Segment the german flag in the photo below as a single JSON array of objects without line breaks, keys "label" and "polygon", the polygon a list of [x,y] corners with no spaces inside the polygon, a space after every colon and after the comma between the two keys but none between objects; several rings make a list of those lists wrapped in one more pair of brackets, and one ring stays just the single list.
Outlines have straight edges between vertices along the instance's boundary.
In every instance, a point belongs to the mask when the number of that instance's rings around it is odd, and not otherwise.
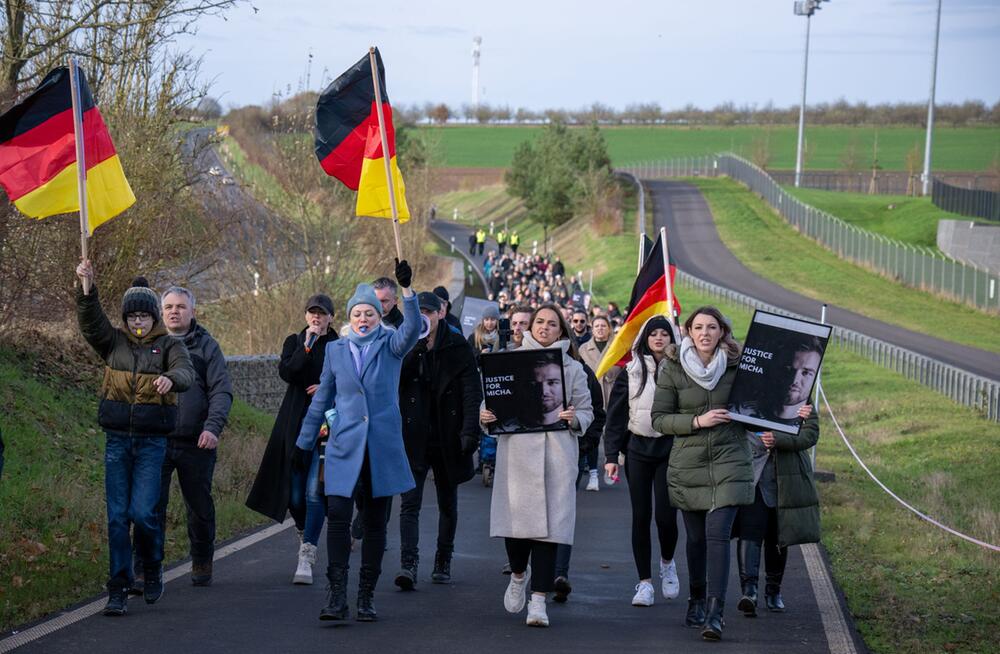
[{"label": "german flag", "polygon": [[[32,94],[0,117],[0,183],[19,211],[29,217],[39,218],[79,211],[78,172],[69,68],[59,67],[50,72]],[[92,234],[95,228],[123,211],[135,202],[135,197],[127,181],[110,135],[81,71],[79,82],[87,185],[88,231]]]},{"label": "german flag", "polygon": [[[653,246],[647,249],[644,263],[636,278],[633,288],[626,320],[612,341],[605,349],[595,375],[600,378],[615,365],[624,365],[629,359],[632,346],[644,324],[655,315],[668,315],[667,289],[661,238],[659,236]],[[676,265],[669,264],[671,290],[676,272]],[[674,308],[679,316],[681,308],[674,293]]]},{"label": "german flag", "polygon": [[[328,175],[335,177],[357,193],[356,215],[392,218],[389,194],[384,164],[385,150],[381,141],[370,58],[366,54],[362,59],[336,79],[323,91],[318,100],[316,113],[315,150],[321,165]],[[378,49],[375,51],[382,107],[388,142],[388,151],[399,220],[404,223],[410,216],[405,197],[405,189],[401,173],[397,165],[392,111],[386,91],[384,69]]]}]

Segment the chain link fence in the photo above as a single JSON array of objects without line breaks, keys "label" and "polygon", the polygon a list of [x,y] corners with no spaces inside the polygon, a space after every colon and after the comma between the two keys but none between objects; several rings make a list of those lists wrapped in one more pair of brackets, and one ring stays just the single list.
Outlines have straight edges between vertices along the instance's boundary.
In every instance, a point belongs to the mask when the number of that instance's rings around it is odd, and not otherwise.
[{"label": "chain link fence", "polygon": [[1000,221],[1000,193],[982,190],[965,189],[948,184],[935,178],[932,182],[932,201],[939,209],[966,216],[980,218],[993,221]]},{"label": "chain link fence", "polygon": [[842,258],[871,269],[899,283],[938,294],[984,310],[1000,311],[1000,276],[981,268],[946,257],[934,249],[907,244],[854,226],[833,215],[801,202],[786,191],[765,171],[741,157],[727,153],[713,156],[691,157],[638,163],[620,168],[643,179],[673,177],[688,177],[725,175],[742,183],[761,197],[799,232],[817,241]]}]

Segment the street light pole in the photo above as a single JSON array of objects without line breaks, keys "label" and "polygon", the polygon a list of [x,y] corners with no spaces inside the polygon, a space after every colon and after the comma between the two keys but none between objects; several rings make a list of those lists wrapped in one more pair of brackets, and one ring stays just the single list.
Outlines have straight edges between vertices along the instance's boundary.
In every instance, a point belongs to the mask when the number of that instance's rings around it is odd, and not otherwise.
[{"label": "street light pole", "polygon": [[801,99],[797,142],[796,165],[794,184],[796,188],[800,186],[803,164],[804,124],[805,118],[809,49],[811,22],[811,17],[820,7],[821,2],[830,0],[799,0],[794,3],[794,15],[804,15],[807,20],[806,27]]},{"label": "street light pole", "polygon": [[922,177],[922,193],[925,197],[930,193],[931,179],[931,164],[935,99],[936,87],[936,74],[938,55],[942,0],[938,0],[935,36],[933,53],[931,77],[930,92],[928,107],[927,127],[925,143],[924,163]]}]

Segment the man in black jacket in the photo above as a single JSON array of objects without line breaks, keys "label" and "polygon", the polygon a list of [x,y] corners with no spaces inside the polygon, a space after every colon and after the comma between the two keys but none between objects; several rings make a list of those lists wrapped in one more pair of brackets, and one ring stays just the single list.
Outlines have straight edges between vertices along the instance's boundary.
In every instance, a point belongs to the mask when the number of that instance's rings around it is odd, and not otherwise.
[{"label": "man in black jacket", "polygon": [[377,298],[381,304],[382,316],[382,321],[397,329],[403,321],[403,315],[398,306],[398,291],[396,282],[389,278],[385,277],[380,277],[372,283]]},{"label": "man in black jacket", "polygon": [[163,321],[169,333],[185,343],[195,372],[195,383],[187,391],[178,394],[178,411],[175,429],[168,437],[167,451],[161,470],[161,490],[157,513],[161,526],[160,537],[155,546],[162,558],[165,518],[173,473],[175,469],[186,507],[192,569],[191,581],[196,586],[211,585],[216,528],[214,503],[211,492],[219,438],[226,424],[233,400],[233,394],[224,356],[216,340],[195,319],[195,297],[188,289],[174,286],[167,290],[161,297]]},{"label": "man in black jacket", "polygon": [[473,351],[461,334],[450,330],[442,319],[442,303],[434,293],[419,293],[420,310],[430,322],[430,331],[403,360],[400,377],[400,403],[404,444],[417,487],[401,496],[400,523],[401,545],[401,568],[395,579],[396,585],[405,590],[413,589],[417,579],[419,519],[424,484],[428,470],[433,470],[439,513],[437,548],[432,579],[433,583],[447,583],[450,579],[450,567],[457,524],[457,486],[474,476],[472,456],[479,444],[479,408],[482,397],[481,386]]}]

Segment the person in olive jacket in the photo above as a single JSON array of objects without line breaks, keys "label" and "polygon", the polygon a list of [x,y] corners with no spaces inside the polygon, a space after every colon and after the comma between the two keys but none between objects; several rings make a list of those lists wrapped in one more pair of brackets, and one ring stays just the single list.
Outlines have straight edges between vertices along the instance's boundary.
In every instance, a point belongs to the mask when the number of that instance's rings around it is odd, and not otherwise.
[{"label": "person in olive jacket", "polygon": [[136,549],[144,564],[144,600],[150,604],[155,603],[163,593],[162,560],[155,547],[161,527],[156,512],[160,491],[160,474],[167,447],[166,436],[175,429],[177,418],[177,393],[187,390],[195,381],[191,360],[183,342],[170,336],[160,320],[160,299],[144,278],[138,276],[123,296],[121,315],[127,329],[115,328],[104,313],[99,300],[91,262],[85,259],[75,270],[82,283],[77,292],[77,312],[82,335],[106,363],[97,420],[106,433],[105,466],[105,486],[108,521],[109,560],[108,601],[103,614],[119,617],[127,612],[127,592],[132,583],[132,542],[128,524],[133,524]]},{"label": "person in olive jacket", "polygon": [[754,503],[754,480],[749,447],[742,426],[730,421],[727,405],[739,358],[739,345],[733,340],[731,327],[719,310],[713,307],[701,307],[692,313],[685,322],[687,335],[679,347],[669,345],[658,375],[651,413],[653,430],[674,437],[667,474],[670,503],[682,511],[686,531],[690,594],[686,626],[702,628],[702,638],[719,641],[722,632],[723,610],[728,581],[731,531],[739,506]]},{"label": "person in olive jacket", "polygon": [[400,376],[400,406],[404,445],[416,486],[402,495],[400,512],[401,568],[394,581],[401,589],[411,590],[417,581],[419,521],[424,485],[428,471],[432,469],[439,515],[437,545],[432,576],[433,583],[446,583],[451,580],[450,568],[458,519],[457,486],[475,476],[472,456],[479,444],[478,410],[482,397],[481,383],[472,349],[463,337],[449,328],[444,317],[446,307],[436,294],[421,291],[418,295],[419,308],[429,322],[430,330],[403,359]]}]

